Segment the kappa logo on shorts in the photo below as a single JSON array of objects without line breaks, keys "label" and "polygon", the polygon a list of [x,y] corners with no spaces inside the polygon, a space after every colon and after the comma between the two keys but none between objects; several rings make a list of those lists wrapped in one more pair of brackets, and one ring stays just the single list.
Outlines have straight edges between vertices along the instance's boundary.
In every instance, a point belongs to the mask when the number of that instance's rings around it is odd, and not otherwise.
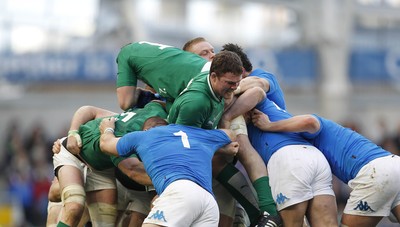
[{"label": "kappa logo on shorts", "polygon": [[281,193],[280,192],[277,196],[276,203],[278,204],[282,204],[287,200],[289,200],[289,198],[288,198],[284,195]]},{"label": "kappa logo on shorts", "polygon": [[360,201],[356,207],[353,209],[355,210],[366,211],[375,212],[368,204],[366,201],[362,202],[364,201]]},{"label": "kappa logo on shorts", "polygon": [[149,217],[148,218],[148,219],[152,219],[162,221],[167,222],[164,216],[164,215],[163,211],[158,210]]}]

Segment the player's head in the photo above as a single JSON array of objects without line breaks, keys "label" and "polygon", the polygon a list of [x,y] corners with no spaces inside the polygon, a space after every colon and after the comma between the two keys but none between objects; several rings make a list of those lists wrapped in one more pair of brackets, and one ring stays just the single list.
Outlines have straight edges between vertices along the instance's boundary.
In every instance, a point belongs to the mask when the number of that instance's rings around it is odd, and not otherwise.
[{"label": "player's head", "polygon": [[243,72],[243,68],[242,63],[239,57],[236,53],[229,51],[223,51],[217,54],[216,54],[211,64],[210,71],[210,82],[213,90],[216,95],[221,96],[225,98],[230,98],[233,92],[238,86],[242,77]]},{"label": "player's head", "polygon": [[240,58],[244,67],[245,71],[250,73],[253,69],[252,63],[250,61],[247,55],[243,50],[242,47],[236,44],[230,43],[224,44],[221,51],[231,51],[237,54]]},{"label": "player's head", "polygon": [[201,37],[197,37],[185,43],[182,49],[186,51],[194,53],[211,62],[215,55],[214,48],[205,38]]},{"label": "player's head", "polygon": [[156,116],[152,117],[151,117],[146,120],[143,125],[142,130],[148,130],[148,129],[160,126],[168,125],[168,122],[164,119],[160,117]]}]

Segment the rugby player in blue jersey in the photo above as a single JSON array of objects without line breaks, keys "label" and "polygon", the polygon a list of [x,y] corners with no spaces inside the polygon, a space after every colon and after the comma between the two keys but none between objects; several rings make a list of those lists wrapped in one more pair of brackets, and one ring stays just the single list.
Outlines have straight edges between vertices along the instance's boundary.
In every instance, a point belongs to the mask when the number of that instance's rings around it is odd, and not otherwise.
[{"label": "rugby player in blue jersey", "polygon": [[147,119],[143,127],[144,131],[137,131],[118,138],[113,134],[114,122],[113,118],[103,120],[100,126],[101,135],[100,144],[102,151],[108,154],[118,156],[128,156],[134,152],[140,157],[148,173],[159,196],[153,203],[154,206],[145,220],[143,226],[218,226],[219,216],[218,206],[212,192],[211,181],[212,177],[211,160],[217,150],[234,156],[238,150],[238,142],[232,142],[235,138],[234,133],[229,130],[221,129],[209,130],[183,125],[167,125],[166,121],[158,117]]},{"label": "rugby player in blue jersey", "polygon": [[345,183],[349,185],[352,190],[350,196],[344,209],[341,222],[343,226],[376,226],[384,216],[389,216],[392,211],[398,223],[400,219],[400,183],[399,179],[400,171],[400,157],[389,152],[383,149],[353,130],[344,127],[330,120],[321,117],[317,115],[306,115],[292,116],[286,112],[283,120],[271,122],[268,116],[259,111],[254,110],[252,116],[253,123],[262,130],[269,131],[298,132],[305,138],[321,150],[330,164],[333,174]]}]

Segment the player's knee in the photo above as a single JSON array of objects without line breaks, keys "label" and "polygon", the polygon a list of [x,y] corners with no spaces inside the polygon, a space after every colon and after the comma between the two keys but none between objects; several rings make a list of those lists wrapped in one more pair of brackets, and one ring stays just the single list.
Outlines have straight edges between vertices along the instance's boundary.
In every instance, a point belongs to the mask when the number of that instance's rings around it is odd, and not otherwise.
[{"label": "player's knee", "polygon": [[242,115],[237,117],[231,121],[230,129],[237,135],[241,135],[240,134],[244,135],[248,135],[246,124],[246,123],[243,116]]},{"label": "player's knee", "polygon": [[115,204],[101,203],[93,203],[89,205],[88,205],[91,221],[94,225],[95,226],[108,226],[112,227],[115,225],[117,216],[117,205]]},{"label": "player's knee", "polygon": [[52,188],[50,188],[48,195],[48,200],[52,202],[59,202],[61,201],[60,194],[59,190],[56,190]]},{"label": "player's knee", "polygon": [[83,186],[75,184],[76,185],[70,185],[66,187],[62,190],[61,197],[64,206],[68,207],[67,212],[71,212],[80,214],[82,213],[84,208],[86,195]]}]

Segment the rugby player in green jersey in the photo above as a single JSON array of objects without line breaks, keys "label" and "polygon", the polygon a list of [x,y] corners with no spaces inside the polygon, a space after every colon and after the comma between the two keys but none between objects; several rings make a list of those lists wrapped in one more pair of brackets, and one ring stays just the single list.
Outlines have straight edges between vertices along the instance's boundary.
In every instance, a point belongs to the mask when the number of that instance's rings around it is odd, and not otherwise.
[{"label": "rugby player in green jersey", "polygon": [[[226,63],[226,61],[232,61],[233,65],[239,64],[232,59],[227,58],[223,60],[218,60],[222,56],[224,51],[214,56],[212,65],[209,73],[203,73],[203,76],[196,77],[181,94],[176,100],[171,108],[168,118],[171,123],[183,124],[210,129],[217,127],[224,110],[228,105],[222,105],[221,100],[232,100],[233,94],[244,94],[248,97],[252,97],[253,101],[258,102],[265,98],[265,93],[269,88],[262,83],[263,86],[249,86],[252,84],[259,83],[259,78],[255,77],[247,78],[245,89],[238,88],[240,80],[235,84],[231,78],[227,78],[222,72],[232,72],[234,67]],[[213,172],[218,181],[222,183],[235,197],[245,208],[250,217],[252,223],[255,224],[263,219],[264,213],[259,210],[257,206],[258,204],[249,198],[249,194],[230,184],[228,180],[239,177],[237,170],[233,171],[236,168],[232,165],[224,167],[225,163],[224,158],[220,159],[214,158]],[[259,201],[263,205],[262,210],[271,213],[276,212],[275,204],[270,194],[264,189],[269,187],[268,182],[265,182],[266,170],[255,173],[250,173],[253,181],[258,184],[253,184],[256,189]],[[251,169],[258,170],[251,166]],[[253,148],[253,153],[257,155]],[[242,67],[242,62],[239,66]]]},{"label": "rugby player in green jersey", "polygon": [[191,79],[203,71],[208,71],[210,66],[205,59],[195,54],[171,46],[143,41],[129,44],[121,48],[117,58],[118,69],[117,80],[117,92],[118,102],[121,109],[126,110],[136,105],[140,94],[143,90],[137,88],[138,80],[140,80],[154,89],[158,94],[166,99],[167,103],[167,111],[170,105],[179,94],[187,85]]},{"label": "rugby player in green jersey", "polygon": [[237,54],[229,51],[225,51],[216,54],[211,64],[210,71],[200,74],[192,80],[175,101],[170,110],[168,117],[168,122],[173,123],[194,126],[206,129],[216,129],[223,113],[226,99],[232,99],[233,93],[238,86],[242,77],[243,69],[241,61]]},{"label": "rugby player in green jersey", "polygon": [[[55,172],[60,184],[61,196],[63,204],[63,210],[60,221],[57,226],[75,226],[79,220],[84,207],[85,198],[88,206],[92,223],[95,226],[115,226],[116,212],[116,190],[114,172],[114,166],[118,166],[122,172],[141,184],[147,185],[151,185],[151,180],[145,172],[141,162],[135,157],[124,159],[108,156],[101,152],[99,145],[100,134],[99,125],[102,118],[111,116],[117,119],[116,123],[115,134],[120,136],[132,131],[141,130],[142,125],[147,118],[154,116],[166,117],[166,112],[160,104],[155,102],[151,102],[142,109],[135,109],[118,115],[110,111],[90,106],[81,107],[74,115],[69,132],[67,144],[64,142],[59,153],[54,154],[53,161]],[[86,167],[90,168],[86,177]]]},{"label": "rugby player in green jersey", "polygon": [[214,47],[204,38],[202,37],[197,37],[193,39],[186,42],[182,48],[184,50],[189,52],[194,53],[207,60],[211,62],[215,55]]}]

